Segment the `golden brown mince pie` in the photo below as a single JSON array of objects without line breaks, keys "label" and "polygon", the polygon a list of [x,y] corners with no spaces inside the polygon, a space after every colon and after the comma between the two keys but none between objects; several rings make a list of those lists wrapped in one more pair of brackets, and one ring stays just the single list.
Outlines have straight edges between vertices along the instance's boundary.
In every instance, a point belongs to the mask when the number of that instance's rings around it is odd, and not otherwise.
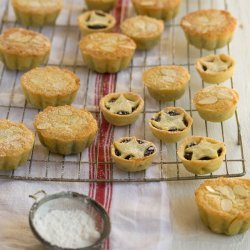
[{"label": "golden brown mince pie", "polygon": [[205,120],[213,122],[221,122],[226,120],[230,118],[234,115],[238,101],[239,97],[238,93],[233,89],[227,87],[221,86],[211,86],[203,89],[199,91],[194,95],[193,102],[200,116]]},{"label": "golden brown mince pie", "polygon": [[229,79],[233,74],[235,66],[235,62],[233,58],[225,54],[220,54],[218,55],[210,55],[200,58],[196,61],[195,67],[201,77],[205,82],[210,83],[221,83]]},{"label": "golden brown mince pie", "polygon": [[110,123],[117,126],[123,126],[128,125],[134,122],[138,117],[142,111],[144,106],[144,102],[142,98],[138,95],[136,93],[130,92],[125,92],[123,93],[111,93],[103,97],[100,102],[100,108],[105,119]]},{"label": "golden brown mince pie", "polygon": [[128,67],[131,61],[135,51],[136,45],[134,41],[130,38],[125,35],[116,33],[107,33],[99,32],[97,33],[93,33],[83,37],[80,42],[80,49],[82,53],[83,58],[87,66],[91,69],[99,73],[115,73],[123,69]]},{"label": "golden brown mince pie", "polygon": [[199,10],[188,14],[182,18],[181,22],[181,26],[185,33],[188,42],[198,48],[204,48],[202,49],[212,50],[223,47],[228,44],[231,40],[235,31],[237,23],[236,19],[226,10],[206,9],[208,10]]},{"label": "golden brown mince pie", "polygon": [[192,136],[187,138],[183,141],[178,149],[177,153],[185,168],[190,172],[197,174],[204,174],[211,173],[218,169],[222,163],[224,157],[226,152],[226,149],[224,143],[216,140],[212,138],[197,136]]},{"label": "golden brown mince pie", "polygon": [[144,84],[148,90],[150,95],[154,98],[159,101],[173,101],[179,99],[184,93],[186,89],[188,82],[190,78],[190,75],[187,69],[181,66],[173,65],[167,66],[157,66],[144,71],[142,78]]},{"label": "golden brown mince pie", "polygon": [[94,141],[97,131],[97,123],[91,113],[84,109],[78,109],[71,106],[66,105],[64,106],[60,106],[54,107],[50,106],[45,109],[41,112],[35,117],[34,125],[38,134],[41,143],[51,152],[60,154],[65,155],[78,153],[82,151],[87,147]]},{"label": "golden brown mince pie", "polygon": [[10,28],[0,35],[0,59],[9,69],[16,70],[23,70],[32,68],[37,66],[40,64],[45,63],[48,59],[51,46],[49,39],[43,35],[37,32],[20,28]]},{"label": "golden brown mince pie", "polygon": [[156,154],[157,150],[154,144],[151,142],[144,140],[138,139],[135,137],[123,137],[116,141],[114,141],[111,147],[111,155],[117,167],[124,171],[133,172],[144,170],[149,167],[149,166],[152,162],[153,159]]},{"label": "golden brown mince pie", "polygon": [[4,119],[0,119],[0,170],[14,170],[20,165],[26,162],[32,150],[34,142],[34,135],[25,125],[21,123],[17,123]]},{"label": "golden brown mince pie", "polygon": [[121,29],[123,33],[131,38],[136,42],[137,48],[138,49],[149,49],[153,47],[159,42],[164,29],[164,24],[161,20],[157,20],[157,19],[145,16],[134,16],[136,17],[129,18],[124,21],[121,25]]},{"label": "golden brown mince pie", "polygon": [[141,15],[145,15],[159,19],[163,19],[163,20],[167,21],[175,17],[178,13],[181,0],[132,0],[133,5],[137,14]]},{"label": "golden brown mince pie", "polygon": [[112,31],[116,23],[116,21],[114,17],[102,11],[98,10],[93,10],[95,11],[88,11],[78,17],[78,24],[82,33],[82,34],[86,35],[87,34],[99,32],[108,32]]},{"label": "golden brown mince pie", "polygon": [[101,10],[107,12],[108,12],[114,8],[116,4],[117,0],[85,0],[86,4],[88,8],[88,9],[93,10]]},{"label": "golden brown mince pie", "polygon": [[216,233],[229,235],[233,235],[247,231],[250,227],[250,179],[228,178],[218,178],[220,179],[207,180],[198,187],[195,194],[196,201],[201,219],[206,226],[211,230]]},{"label": "golden brown mince pie", "polygon": [[153,135],[164,142],[169,143],[173,143],[178,141],[182,139],[187,136],[191,128],[193,121],[192,117],[183,109],[179,107],[166,107],[161,111],[153,115],[153,116],[149,121],[149,125]]}]

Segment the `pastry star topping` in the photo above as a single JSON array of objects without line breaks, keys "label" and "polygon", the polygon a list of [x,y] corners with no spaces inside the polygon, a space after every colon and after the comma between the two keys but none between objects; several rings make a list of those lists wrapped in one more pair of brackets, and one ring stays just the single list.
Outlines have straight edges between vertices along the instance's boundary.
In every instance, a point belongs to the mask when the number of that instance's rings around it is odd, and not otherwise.
[{"label": "pastry star topping", "polygon": [[160,113],[160,121],[152,120],[152,124],[157,128],[159,129],[170,130],[180,130],[180,131],[185,129],[186,127],[186,126],[183,120],[184,120],[184,114],[180,114],[174,115],[174,116],[167,113],[162,110]]},{"label": "pastry star topping", "polygon": [[124,115],[129,114],[131,114],[138,105],[139,101],[131,101],[127,99],[126,98],[122,93],[116,100],[110,100],[105,103],[106,108],[109,109],[110,112],[116,114]]},{"label": "pastry star topping", "polygon": [[231,64],[230,62],[221,60],[220,56],[214,56],[214,59],[212,61],[202,60],[201,61],[202,66],[204,71],[217,72],[226,71]]},{"label": "pastry star topping", "polygon": [[223,147],[219,144],[217,144],[211,143],[203,139],[204,140],[201,140],[199,144],[190,146],[185,149],[185,153],[192,153],[191,161],[192,160],[201,160],[202,158],[206,158],[213,159],[218,157],[218,151]]}]

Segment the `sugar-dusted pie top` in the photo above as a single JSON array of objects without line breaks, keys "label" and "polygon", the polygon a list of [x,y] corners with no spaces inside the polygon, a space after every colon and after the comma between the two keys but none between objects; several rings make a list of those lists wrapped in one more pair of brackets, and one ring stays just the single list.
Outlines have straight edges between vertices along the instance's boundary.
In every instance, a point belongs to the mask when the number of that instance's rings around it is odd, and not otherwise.
[{"label": "sugar-dusted pie top", "polygon": [[181,23],[182,28],[187,32],[194,33],[205,34],[209,34],[212,36],[218,35],[222,35],[225,33],[232,32],[235,30],[237,22],[235,18],[227,11],[225,10],[208,9],[206,10],[199,10],[188,14],[182,18]]},{"label": "sugar-dusted pie top", "polygon": [[195,195],[198,203],[207,210],[210,210],[216,212],[221,212],[235,216],[239,214],[246,216],[250,219],[250,179],[222,178],[212,180],[207,180],[202,184],[199,187],[196,191]]},{"label": "sugar-dusted pie top", "polygon": [[9,156],[13,156],[18,155],[25,151],[29,150],[33,147],[34,139],[34,135],[24,124],[20,123],[16,123],[8,120],[0,119],[0,157]]},{"label": "sugar-dusted pie top", "polygon": [[175,89],[183,88],[184,85],[186,85],[190,78],[190,74],[188,73],[187,69],[181,66],[173,65],[169,65],[171,66],[157,66],[144,71],[143,76],[143,82],[147,87],[161,90],[166,89],[177,90]]},{"label": "sugar-dusted pie top", "polygon": [[88,54],[94,57],[99,58],[109,58],[111,59],[124,57],[129,56],[133,53],[136,48],[136,45],[134,41],[130,38],[125,35],[116,33],[105,33],[99,32],[101,33],[96,33],[90,34],[82,38],[80,42],[80,49],[81,49],[83,53]]},{"label": "sugar-dusted pie top", "polygon": [[234,66],[235,62],[233,58],[227,55],[223,54],[218,54],[220,55],[209,55],[198,59],[196,63],[196,67],[197,69],[207,73],[214,74],[212,73],[224,72]]},{"label": "sugar-dusted pie top", "polygon": [[86,110],[82,109],[78,109],[71,106],[66,105],[64,106],[52,107],[50,106],[45,109],[36,116],[34,123],[34,125],[39,132],[45,137],[61,140],[67,141],[68,140],[72,140],[83,139],[87,137],[91,134],[97,132],[97,122],[93,117],[91,113]]},{"label": "sugar-dusted pie top", "polygon": [[29,56],[27,55],[33,56],[46,54],[50,49],[51,45],[49,39],[45,36],[40,33],[20,28],[10,28],[0,35],[0,50],[2,50],[11,54],[13,54],[23,56]]},{"label": "sugar-dusted pie top", "polygon": [[237,104],[239,97],[238,93],[233,89],[227,87],[221,86],[210,86],[201,90],[196,93],[193,99],[194,104],[197,106],[202,107],[205,109],[216,109],[220,110],[221,109],[225,109],[226,106],[230,106]]},{"label": "sugar-dusted pie top", "polygon": [[49,96],[59,96],[67,95],[76,91],[79,89],[80,79],[72,72],[66,69],[61,69],[58,67],[49,66],[45,67],[39,67],[31,70],[24,74],[21,78],[21,82],[23,87],[33,93]]},{"label": "sugar-dusted pie top", "polygon": [[144,7],[145,8],[151,8],[155,9],[164,8],[173,8],[178,5],[179,5],[180,1],[181,0],[133,0],[133,2],[135,2],[140,5]]},{"label": "sugar-dusted pie top", "polygon": [[124,21],[121,25],[121,29],[123,33],[131,37],[139,38],[143,37],[148,38],[162,33],[164,29],[164,24],[162,20],[157,20],[157,19],[146,16],[134,16],[136,17],[129,18]]}]

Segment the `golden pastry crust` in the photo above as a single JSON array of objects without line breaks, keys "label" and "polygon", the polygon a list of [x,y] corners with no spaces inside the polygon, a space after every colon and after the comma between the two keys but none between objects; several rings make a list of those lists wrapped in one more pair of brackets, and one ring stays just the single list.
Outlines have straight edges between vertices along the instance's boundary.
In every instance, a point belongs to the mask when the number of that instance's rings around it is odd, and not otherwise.
[{"label": "golden pastry crust", "polygon": [[20,165],[26,162],[32,150],[34,142],[34,135],[23,123],[18,123],[3,119],[0,119],[0,170],[14,170]]},{"label": "golden pastry crust", "polygon": [[124,21],[121,25],[121,29],[122,33],[123,33],[131,38],[136,42],[137,48],[138,49],[149,49],[155,46],[160,40],[162,34],[164,30],[164,25],[163,21],[148,17],[149,16],[134,16],[136,17],[129,18]]},{"label": "golden pastry crust", "polygon": [[230,118],[234,115],[237,105],[239,98],[238,93],[233,89],[227,87],[221,86],[211,86],[203,89],[199,91],[194,95],[193,102],[200,116],[205,120],[213,122],[221,122],[226,120]]},{"label": "golden pastry crust", "polygon": [[199,58],[196,62],[195,67],[200,76],[205,82],[210,83],[221,83],[229,79],[233,75],[235,66],[235,60],[231,57],[225,54],[221,54],[217,55],[210,55],[203,57]]},{"label": "golden pastry crust", "polygon": [[80,86],[80,79],[72,72],[66,69],[60,69],[59,67],[51,66],[41,67],[33,69],[24,74],[21,78],[21,83],[23,91],[29,103],[40,109],[43,109],[48,106],[58,106],[72,103],[75,97]]},{"label": "golden pastry crust", "polygon": [[190,78],[190,74],[185,67],[174,65],[168,66],[157,66],[149,69],[143,72],[142,80],[144,84],[148,90],[150,95],[154,98],[159,101],[173,101],[179,99],[184,93],[186,89],[188,82]]},{"label": "golden pastry crust", "polygon": [[173,143],[178,141],[182,139],[187,136],[190,131],[193,121],[192,117],[183,109],[179,107],[167,107],[165,108],[159,112],[154,114],[152,118],[149,121],[149,125],[152,132],[154,136],[166,143]]},{"label": "golden pastry crust", "polygon": [[97,131],[97,122],[93,117],[91,113],[86,110],[82,109],[78,109],[71,106],[66,105],[64,106],[52,107],[48,107],[38,114],[35,118],[34,125],[38,134],[41,143],[46,147],[52,152],[64,155],[72,154],[81,152],[93,142],[95,138]]},{"label": "golden pastry crust", "polygon": [[195,197],[201,219],[206,226],[211,230],[216,233],[229,235],[233,235],[247,231],[250,227],[250,179],[228,178],[218,178],[220,179],[207,180],[198,187],[195,193]]},{"label": "golden pastry crust", "polygon": [[108,122],[116,126],[123,126],[128,125],[132,123],[138,118],[144,107],[144,102],[142,98],[138,95],[136,93],[130,92],[123,92],[119,93],[111,93],[103,97],[100,101],[100,108],[103,115]]},{"label": "golden pastry crust", "polygon": [[43,35],[37,32],[20,28],[10,28],[0,35],[0,59],[8,68],[22,70],[32,68],[37,66],[47,61],[49,54],[51,46],[49,39]]},{"label": "golden pastry crust", "polygon": [[155,156],[157,152],[155,145],[151,142],[144,140],[138,139],[135,137],[124,137],[114,141],[111,147],[111,155],[117,167],[122,170],[130,172],[134,172],[141,171],[146,169],[151,165],[152,161]]},{"label": "golden pastry crust", "polygon": [[60,12],[63,6],[63,0],[12,0],[11,2],[16,15],[17,20],[26,26],[41,26],[55,23],[56,19]]},{"label": "golden pastry crust", "polygon": [[87,34],[99,32],[111,32],[113,29],[116,23],[116,19],[111,15],[99,10],[96,10],[92,11],[88,11],[84,13],[78,17],[78,24],[82,33],[82,34],[86,35]]},{"label": "golden pastry crust", "polygon": [[89,68],[96,71],[100,73],[115,73],[127,67],[130,63],[134,54],[135,48],[136,50],[136,45],[134,41],[130,38],[124,35],[116,33],[105,33],[102,32],[90,34],[82,38],[80,42],[80,49],[82,53],[85,62]]},{"label": "golden pastry crust", "polygon": [[88,9],[93,10],[101,10],[107,12],[108,12],[114,8],[116,4],[117,0],[85,0],[85,1],[87,5]]},{"label": "golden pastry crust", "polygon": [[224,10],[206,9],[208,10],[200,10],[190,13],[183,17],[180,24],[185,33],[186,37],[190,44],[191,44],[198,48],[203,48],[208,50],[212,50],[223,47],[229,43],[232,38],[237,25],[237,21],[228,11]]},{"label": "golden pastry crust", "polygon": [[190,172],[196,174],[206,174],[211,173],[218,169],[221,165],[223,160],[226,153],[226,148],[223,142],[218,141],[212,138],[200,136],[190,136],[183,141],[178,149],[177,153],[185,168]]},{"label": "golden pastry crust", "polygon": [[178,13],[181,0],[132,0],[133,5],[137,14],[141,15],[145,15],[159,19],[163,19],[163,20],[167,21],[175,17]]}]

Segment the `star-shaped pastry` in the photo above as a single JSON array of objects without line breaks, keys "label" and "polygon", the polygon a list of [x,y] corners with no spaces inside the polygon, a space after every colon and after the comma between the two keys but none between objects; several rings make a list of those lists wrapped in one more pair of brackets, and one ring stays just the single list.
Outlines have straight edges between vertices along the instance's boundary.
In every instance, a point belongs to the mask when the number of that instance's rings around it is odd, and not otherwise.
[{"label": "star-shaped pastry", "polygon": [[212,72],[219,72],[227,70],[230,65],[230,62],[228,62],[222,61],[220,57],[218,56],[216,57],[215,57],[213,61],[208,61],[204,60],[201,62],[203,66],[205,66],[207,69],[208,70]]}]

